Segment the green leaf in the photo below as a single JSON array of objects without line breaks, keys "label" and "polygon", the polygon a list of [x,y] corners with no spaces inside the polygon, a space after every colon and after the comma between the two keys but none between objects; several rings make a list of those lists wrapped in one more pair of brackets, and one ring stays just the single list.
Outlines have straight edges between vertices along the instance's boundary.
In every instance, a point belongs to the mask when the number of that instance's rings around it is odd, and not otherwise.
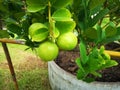
[{"label": "green leaf", "polygon": [[24,17],[25,13],[26,12],[17,12],[19,13],[15,13],[14,16],[16,20],[19,20]]},{"label": "green leaf", "polygon": [[107,53],[102,53],[101,56],[102,56],[104,60],[110,60],[111,58],[109,54]]},{"label": "green leaf", "polygon": [[43,9],[47,6],[48,0],[26,0],[27,6],[28,13],[29,12],[37,12]]},{"label": "green leaf", "polygon": [[79,58],[78,57],[75,61],[78,66],[82,71],[82,72],[86,72],[85,71],[81,63],[81,59]]},{"label": "green leaf", "polygon": [[105,34],[104,30],[102,30],[101,26],[97,25],[97,31],[98,37],[96,42],[99,43],[102,41],[105,36]]},{"label": "green leaf", "polygon": [[103,76],[99,73],[95,71],[94,71],[90,73],[97,77],[101,77]]},{"label": "green leaf", "polygon": [[77,72],[77,77],[78,79],[82,79],[87,76],[88,73],[85,72],[87,71],[85,71],[83,66],[82,65],[80,57],[79,59],[78,57],[75,61],[79,68]]},{"label": "green leaf", "polygon": [[56,21],[71,21],[72,19],[71,18],[71,14],[69,10],[64,8],[60,9],[59,9],[53,13],[52,18]]},{"label": "green leaf", "polygon": [[89,2],[89,6],[90,10],[96,8],[98,6],[103,4],[106,0],[90,0]]},{"label": "green leaf", "polygon": [[115,35],[117,36],[110,37],[103,40],[102,41],[101,43],[109,43],[115,41],[120,40],[120,35]]},{"label": "green leaf", "polygon": [[57,8],[61,8],[65,7],[73,1],[74,0],[57,0],[53,3],[53,7]]},{"label": "green leaf", "polygon": [[82,80],[88,83],[95,81],[95,79],[90,77],[87,77]]},{"label": "green leaf", "polygon": [[29,19],[26,19],[22,21],[21,24],[24,34],[28,36],[28,30],[31,22],[29,22]]},{"label": "green leaf", "polygon": [[7,7],[6,8],[4,4],[3,6],[3,1],[0,1],[0,11],[8,13],[6,12],[8,12]]},{"label": "green leaf", "polygon": [[90,38],[91,39],[97,39],[98,38],[97,31],[95,28],[89,27],[91,28],[88,28],[85,32],[86,37]]},{"label": "green leaf", "polygon": [[108,37],[101,41],[103,42],[100,43],[107,43],[115,41],[120,40],[120,27],[115,28],[117,29],[116,35],[112,36],[113,37]]},{"label": "green leaf", "polygon": [[100,5],[96,7],[91,10],[90,11],[90,16],[92,16],[97,15],[95,14],[101,10],[101,5]]},{"label": "green leaf", "polygon": [[15,24],[11,24],[7,25],[8,32],[9,31],[15,34],[20,35],[21,35],[22,31],[22,29],[19,25]]},{"label": "green leaf", "polygon": [[105,30],[106,36],[106,37],[110,37],[114,36],[117,32],[117,29],[116,28],[112,26],[108,26],[108,28],[107,26]]},{"label": "green leaf", "polygon": [[12,18],[8,18],[4,20],[6,21],[4,22],[7,22],[9,24],[16,24],[18,22],[14,19]]},{"label": "green leaf", "polygon": [[87,50],[86,52],[86,47],[83,41],[81,39],[79,47],[80,49],[80,56],[83,64],[84,64],[88,61]]},{"label": "green leaf", "polygon": [[119,64],[114,60],[106,60],[106,63],[100,68],[103,69],[111,67],[116,66]]},{"label": "green leaf", "polygon": [[87,73],[83,72],[80,68],[77,72],[77,78],[82,80],[83,79],[87,76]]},{"label": "green leaf", "polygon": [[92,72],[100,69],[101,65],[101,61],[100,63],[101,60],[99,59],[91,58],[89,62],[90,62],[89,65],[90,72]]},{"label": "green leaf", "polygon": [[115,23],[111,21],[109,23],[110,26],[115,27],[116,27]]},{"label": "green leaf", "polygon": [[9,38],[9,34],[8,34],[7,30],[0,30],[0,38]]},{"label": "green leaf", "polygon": [[59,21],[55,23],[55,27],[59,30],[60,34],[68,32],[72,32],[74,29],[76,25],[77,24],[73,21]]},{"label": "green leaf", "polygon": [[89,20],[89,26],[92,27],[93,26],[102,18],[109,12],[109,9],[104,9],[102,10],[95,16]]},{"label": "green leaf", "polygon": [[100,48],[99,53],[102,54],[104,53],[105,47],[102,45]]},{"label": "green leaf", "polygon": [[97,70],[101,70],[101,68],[104,64],[105,66],[105,61],[103,57],[101,55],[97,48],[94,48],[89,55],[89,61],[87,63],[89,67],[91,73],[92,72],[97,71]]}]

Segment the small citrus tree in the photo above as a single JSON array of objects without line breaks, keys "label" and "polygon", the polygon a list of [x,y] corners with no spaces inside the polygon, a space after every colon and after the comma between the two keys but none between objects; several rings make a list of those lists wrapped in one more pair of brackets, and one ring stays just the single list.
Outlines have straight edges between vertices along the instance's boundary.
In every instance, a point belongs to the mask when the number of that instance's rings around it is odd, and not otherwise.
[{"label": "small citrus tree", "polygon": [[101,75],[98,71],[105,68],[111,67],[117,65],[117,61],[111,60],[110,56],[108,54],[104,53],[104,46],[100,47],[100,50],[98,50],[98,45],[103,45],[109,42],[115,41],[116,40],[120,40],[120,28],[119,24],[120,20],[119,16],[120,8],[120,1],[118,0],[63,0],[1,0],[0,3],[0,19],[2,22],[6,30],[4,30],[0,31],[0,38],[7,38],[9,37],[23,39],[27,42],[25,44],[32,48],[32,49],[37,48],[37,49],[38,54],[42,60],[47,61],[54,60],[57,56],[59,52],[59,50],[70,50],[74,49],[77,45],[79,45],[80,53],[80,57],[76,58],[76,62],[79,68],[77,75],[78,79],[81,79],[86,81],[90,81],[94,79],[94,78],[89,77],[89,74],[92,74],[95,78],[96,76],[101,77]]}]

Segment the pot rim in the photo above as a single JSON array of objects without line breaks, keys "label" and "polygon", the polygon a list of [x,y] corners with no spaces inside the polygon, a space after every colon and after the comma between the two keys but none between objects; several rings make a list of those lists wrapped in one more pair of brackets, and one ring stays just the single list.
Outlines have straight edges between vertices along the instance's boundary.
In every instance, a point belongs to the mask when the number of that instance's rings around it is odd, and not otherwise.
[{"label": "pot rim", "polygon": [[57,69],[56,72],[57,73],[62,73],[58,75],[62,77],[63,77],[65,73],[66,75],[66,76],[71,78],[71,79],[79,81],[77,82],[80,83],[78,82],[82,83],[81,82],[85,84],[92,84],[101,85],[112,86],[116,85],[114,86],[120,86],[120,82],[100,82],[96,81],[89,83],[85,82],[81,80],[78,80],[76,76],[66,71],[60,67],[54,62],[56,61],[49,61],[48,64],[49,64],[53,67],[55,67],[52,69]]}]

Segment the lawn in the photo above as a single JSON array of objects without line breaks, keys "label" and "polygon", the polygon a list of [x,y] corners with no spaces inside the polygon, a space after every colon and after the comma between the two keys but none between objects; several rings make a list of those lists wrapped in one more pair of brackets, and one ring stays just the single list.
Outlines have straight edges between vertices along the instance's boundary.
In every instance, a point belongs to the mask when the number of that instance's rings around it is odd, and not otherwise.
[{"label": "lawn", "polygon": [[[35,54],[36,53],[30,50],[25,51],[25,49],[28,47],[23,45],[7,44],[8,45],[8,49],[9,49],[13,64],[15,70],[16,76],[18,82],[19,88],[19,90],[51,90],[50,87],[48,78],[47,63],[41,61]],[[5,57],[4,52],[0,43],[0,90],[15,90],[14,86],[9,69],[6,58]]]}]

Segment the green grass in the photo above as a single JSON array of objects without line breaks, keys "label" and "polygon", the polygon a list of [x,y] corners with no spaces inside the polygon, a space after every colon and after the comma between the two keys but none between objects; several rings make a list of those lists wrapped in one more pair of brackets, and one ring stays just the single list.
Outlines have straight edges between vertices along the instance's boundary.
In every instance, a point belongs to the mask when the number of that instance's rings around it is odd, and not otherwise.
[{"label": "green grass", "polygon": [[[28,47],[27,46],[11,44],[8,44],[8,46],[10,53],[14,68],[16,73],[16,77],[18,82],[19,88],[19,90],[51,90],[49,83],[48,76],[48,74],[47,63],[41,61],[31,50],[26,51],[24,50]],[[10,72],[9,73],[9,68],[7,64],[7,61],[5,57],[4,52],[0,43],[0,90],[15,90],[13,81],[12,80]]]}]

